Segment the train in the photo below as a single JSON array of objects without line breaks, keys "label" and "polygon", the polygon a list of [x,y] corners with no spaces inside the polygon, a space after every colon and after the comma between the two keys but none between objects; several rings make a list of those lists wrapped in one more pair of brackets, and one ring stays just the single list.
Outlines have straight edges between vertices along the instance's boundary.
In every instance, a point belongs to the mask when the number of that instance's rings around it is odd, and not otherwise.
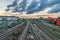
[{"label": "train", "polygon": [[59,25],[60,25],[60,18],[59,16],[56,20],[56,24]]},{"label": "train", "polygon": [[52,24],[57,25],[59,25],[60,27],[60,17],[54,18],[50,17],[46,18],[41,17],[37,20],[40,21]]},{"label": "train", "polygon": [[49,18],[47,19],[49,23],[57,25],[60,25],[60,17],[56,18]]}]

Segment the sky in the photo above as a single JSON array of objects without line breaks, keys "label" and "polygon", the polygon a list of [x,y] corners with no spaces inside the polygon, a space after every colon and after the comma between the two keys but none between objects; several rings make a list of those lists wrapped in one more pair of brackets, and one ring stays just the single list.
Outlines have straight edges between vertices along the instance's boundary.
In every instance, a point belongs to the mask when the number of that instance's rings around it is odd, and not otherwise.
[{"label": "sky", "polygon": [[53,13],[60,12],[60,0],[18,0],[18,3],[17,0],[0,0],[0,10],[9,10],[10,11],[11,10],[13,12],[22,12],[26,11],[27,14],[29,14],[40,11],[41,12],[45,10],[46,9],[51,9],[46,12]]},{"label": "sky", "polygon": [[0,0],[0,10],[5,10],[7,6],[7,5],[11,4],[13,0]]},{"label": "sky", "polygon": [[[0,10],[2,10],[6,9],[7,5],[12,4],[12,2],[15,0],[0,0]],[[29,0],[31,1],[28,1],[30,4],[32,0]],[[23,0],[19,1],[21,2]],[[28,3],[27,7],[29,5]]]}]

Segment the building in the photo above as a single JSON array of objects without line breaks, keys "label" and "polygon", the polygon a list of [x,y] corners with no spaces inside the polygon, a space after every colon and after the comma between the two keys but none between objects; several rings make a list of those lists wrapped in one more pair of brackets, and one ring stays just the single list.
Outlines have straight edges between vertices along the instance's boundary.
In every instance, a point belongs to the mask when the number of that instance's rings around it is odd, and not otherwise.
[{"label": "building", "polygon": [[17,23],[18,18],[14,16],[0,16],[0,28],[3,27],[7,26],[13,23]]}]

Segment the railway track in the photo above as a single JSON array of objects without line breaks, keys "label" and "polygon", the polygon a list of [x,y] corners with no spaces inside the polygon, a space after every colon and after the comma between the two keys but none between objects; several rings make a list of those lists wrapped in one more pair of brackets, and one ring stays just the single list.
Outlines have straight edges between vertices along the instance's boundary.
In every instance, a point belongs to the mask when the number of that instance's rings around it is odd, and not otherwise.
[{"label": "railway track", "polygon": [[[16,26],[5,31],[4,33],[0,34],[0,40],[9,40],[12,35],[13,37],[15,33],[16,34],[17,32],[17,34],[22,31],[25,27],[22,27],[23,24],[24,26],[24,22]],[[25,23],[25,25],[26,25],[26,24]]]},{"label": "railway track", "polygon": [[22,37],[20,34],[19,40],[54,40],[47,35],[45,34],[44,33],[43,31],[39,29],[37,25],[30,22],[30,21],[26,21],[28,22],[27,25],[22,34]]},{"label": "railway track", "polygon": [[[40,26],[37,26],[37,24],[31,21],[27,20],[27,23],[22,24],[23,26],[20,27],[18,27],[16,29],[12,31],[13,32],[14,31],[15,32],[15,30],[18,30],[19,32],[18,35],[15,36],[16,37],[15,40],[60,40],[60,39],[59,39],[52,34],[48,32],[48,30],[44,29],[43,27],[44,25],[42,25],[40,24]],[[48,33],[49,35],[46,34]],[[2,38],[1,36],[0,38]],[[7,34],[5,35],[6,36]],[[3,39],[0,39],[3,40]],[[24,26],[25,25],[25,26]],[[40,28],[39,27],[40,27]],[[44,32],[45,31],[45,32]],[[13,40],[13,39],[12,40]]]},{"label": "railway track", "polygon": [[60,40],[59,38],[54,35],[51,31],[46,28],[46,25],[45,25],[41,23],[39,24],[38,22],[38,25],[36,21],[35,27],[36,25],[42,32],[40,33],[44,32],[42,33],[46,35],[47,38],[47,36],[50,37],[46,39],[56,40]]}]

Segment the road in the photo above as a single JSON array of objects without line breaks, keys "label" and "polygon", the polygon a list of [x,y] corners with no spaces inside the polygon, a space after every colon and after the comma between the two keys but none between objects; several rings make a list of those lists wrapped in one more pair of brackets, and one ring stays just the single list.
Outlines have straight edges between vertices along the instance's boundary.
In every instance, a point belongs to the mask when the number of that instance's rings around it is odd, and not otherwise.
[{"label": "road", "polygon": [[[17,29],[14,29],[20,31],[16,34],[19,34],[15,36],[15,40],[60,40],[58,37],[57,37],[47,29],[44,27],[47,26],[43,24],[40,22],[41,23],[36,22],[38,21],[34,22],[30,20],[26,20],[27,22],[23,24],[22,25],[24,26],[20,26],[21,24],[19,26]],[[12,40],[12,39],[11,38],[11,40]]]}]

